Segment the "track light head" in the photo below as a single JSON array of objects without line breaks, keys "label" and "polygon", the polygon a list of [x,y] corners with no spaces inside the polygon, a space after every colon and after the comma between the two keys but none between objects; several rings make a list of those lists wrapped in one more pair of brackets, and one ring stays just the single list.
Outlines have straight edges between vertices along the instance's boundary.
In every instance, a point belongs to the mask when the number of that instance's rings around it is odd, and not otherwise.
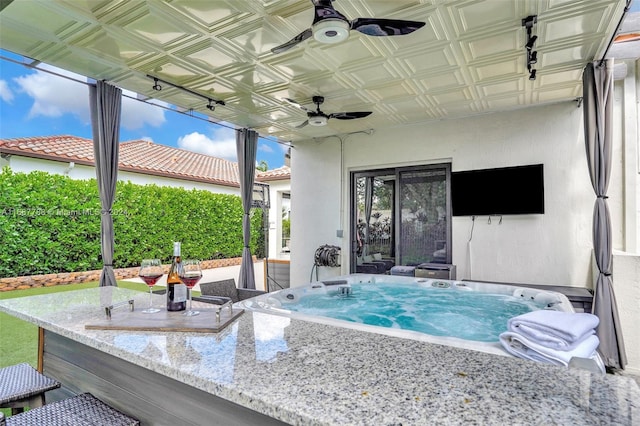
[{"label": "track light head", "polygon": [[208,105],[207,103],[206,108],[213,112],[215,109],[215,105],[211,102],[213,102],[210,98],[208,101]]},{"label": "track light head", "polygon": [[528,63],[531,64],[536,64],[537,62],[537,51],[532,51],[534,52],[531,52]]},{"label": "track light head", "polygon": [[529,76],[529,80],[534,81],[536,78],[536,70],[534,69],[532,70],[531,71]]},{"label": "track light head", "polygon": [[538,37],[536,36],[538,35],[533,35],[535,36],[530,37],[525,47],[528,50],[532,50],[533,47]]},{"label": "track light head", "polygon": [[154,85],[152,86],[153,90],[160,91],[162,90],[162,86],[158,84],[158,79],[156,78],[154,78]]},{"label": "track light head", "polygon": [[523,19],[522,20],[522,26],[526,27],[527,28],[532,28],[535,23],[536,25],[537,21],[537,15],[531,15]]}]

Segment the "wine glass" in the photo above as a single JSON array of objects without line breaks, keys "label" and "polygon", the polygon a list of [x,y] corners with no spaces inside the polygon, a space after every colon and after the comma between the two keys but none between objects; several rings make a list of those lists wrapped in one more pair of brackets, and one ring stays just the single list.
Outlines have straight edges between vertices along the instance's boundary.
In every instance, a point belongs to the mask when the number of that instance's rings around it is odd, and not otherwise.
[{"label": "wine glass", "polygon": [[152,288],[163,275],[162,265],[159,259],[143,259],[139,271],[139,276],[146,284],[149,288],[149,307],[141,311],[143,313],[157,313],[161,309],[153,308],[152,303]]},{"label": "wine glass", "polygon": [[199,311],[192,311],[192,289],[202,277],[202,272],[199,261],[194,259],[188,259],[183,261],[182,262],[182,269],[179,275],[181,282],[189,289],[188,302],[188,310],[182,315],[189,316],[194,316],[199,314]]}]

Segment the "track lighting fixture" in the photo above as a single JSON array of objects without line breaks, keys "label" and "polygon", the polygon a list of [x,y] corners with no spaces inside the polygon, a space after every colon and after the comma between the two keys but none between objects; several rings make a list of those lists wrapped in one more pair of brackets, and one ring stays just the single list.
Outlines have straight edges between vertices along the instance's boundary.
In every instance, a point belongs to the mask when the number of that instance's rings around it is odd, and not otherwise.
[{"label": "track lighting fixture", "polygon": [[522,26],[526,27],[528,29],[533,27],[533,25],[537,23],[537,15],[531,15],[523,19],[522,20]]},{"label": "track lighting fixture", "polygon": [[214,111],[216,105],[220,105],[225,106],[225,101],[213,99],[207,96],[205,96],[199,93],[186,88],[150,75],[147,75],[147,77],[153,79],[154,83],[153,89],[158,91],[162,90],[162,86],[160,86],[159,82],[170,86],[190,94],[194,96],[199,97],[208,101],[206,108],[210,110],[210,111]]},{"label": "track lighting fixture", "polygon": [[525,27],[527,36],[527,41],[525,45],[526,57],[526,66],[529,73],[529,80],[532,81],[536,79],[536,69],[533,69],[532,65],[536,64],[538,60],[537,55],[537,51],[533,51],[533,49],[538,37],[537,35],[532,35],[534,25],[537,23],[537,15],[530,15],[522,20],[522,26]]},{"label": "track lighting fixture", "polygon": [[537,38],[536,34],[528,39],[528,41],[525,46],[526,49],[528,50],[532,50],[533,47],[537,39]]}]

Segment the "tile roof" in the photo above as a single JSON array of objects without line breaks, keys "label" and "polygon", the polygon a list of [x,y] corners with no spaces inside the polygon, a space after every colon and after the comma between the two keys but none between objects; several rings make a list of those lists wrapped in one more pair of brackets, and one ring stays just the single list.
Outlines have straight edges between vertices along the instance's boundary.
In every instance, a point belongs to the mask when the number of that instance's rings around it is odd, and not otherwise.
[{"label": "tile roof", "polygon": [[291,172],[290,167],[285,165],[279,168],[265,171],[263,172],[257,172],[257,180],[263,182],[282,180],[289,180],[291,177]]},{"label": "tile roof", "polygon": [[[215,157],[157,144],[142,140],[121,142],[119,154],[119,170],[204,182],[225,186],[239,187],[239,183],[237,163]],[[58,161],[72,161],[79,164],[94,165],[93,140],[73,136],[63,135],[61,136],[18,138],[0,140],[0,153],[19,155]]]}]

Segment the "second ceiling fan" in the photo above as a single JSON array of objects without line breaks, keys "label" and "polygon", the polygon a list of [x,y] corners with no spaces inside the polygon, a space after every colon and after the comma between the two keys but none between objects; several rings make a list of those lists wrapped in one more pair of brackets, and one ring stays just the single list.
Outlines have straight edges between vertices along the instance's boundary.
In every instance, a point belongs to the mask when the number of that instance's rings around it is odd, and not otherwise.
[{"label": "second ceiling fan", "polygon": [[310,0],[314,6],[315,16],[311,27],[296,36],[288,42],[271,49],[272,53],[280,53],[289,49],[312,36],[318,41],[324,43],[338,43],[348,38],[351,29],[370,36],[392,36],[408,34],[424,26],[424,22],[391,19],[365,18],[357,18],[350,21],[332,6],[332,0]]},{"label": "second ceiling fan", "polygon": [[371,111],[351,112],[343,112],[326,114],[320,110],[320,106],[324,101],[324,96],[313,96],[312,101],[317,107],[315,111],[307,108],[292,99],[284,98],[284,100],[307,112],[308,119],[304,122],[295,128],[301,128],[307,125],[318,126],[322,126],[326,125],[328,120],[332,118],[343,120],[348,120],[367,117],[372,113]]}]

